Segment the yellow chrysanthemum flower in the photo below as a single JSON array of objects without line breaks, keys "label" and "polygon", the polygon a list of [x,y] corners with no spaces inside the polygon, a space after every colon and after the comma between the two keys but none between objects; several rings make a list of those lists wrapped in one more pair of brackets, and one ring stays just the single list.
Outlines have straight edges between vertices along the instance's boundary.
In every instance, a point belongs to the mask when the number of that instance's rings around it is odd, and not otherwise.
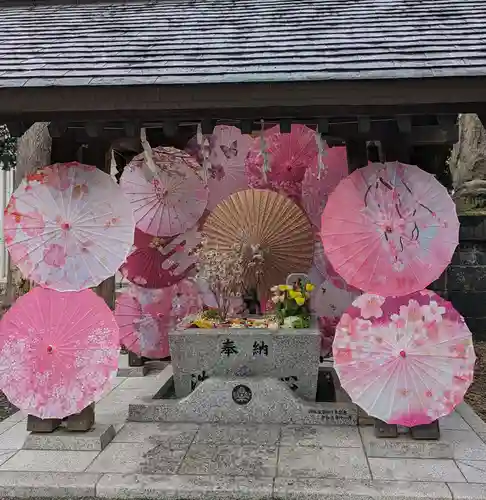
[{"label": "yellow chrysanthemum flower", "polygon": [[297,304],[297,305],[302,306],[305,302],[305,298],[303,297],[297,297],[296,296],[295,301]]},{"label": "yellow chrysanthemum flower", "polygon": [[279,285],[279,287],[278,287],[280,291],[287,291],[293,289],[288,285]]},{"label": "yellow chrysanthemum flower", "polygon": [[306,291],[311,292],[314,290],[315,287],[316,286],[311,283],[307,283],[305,287]]}]

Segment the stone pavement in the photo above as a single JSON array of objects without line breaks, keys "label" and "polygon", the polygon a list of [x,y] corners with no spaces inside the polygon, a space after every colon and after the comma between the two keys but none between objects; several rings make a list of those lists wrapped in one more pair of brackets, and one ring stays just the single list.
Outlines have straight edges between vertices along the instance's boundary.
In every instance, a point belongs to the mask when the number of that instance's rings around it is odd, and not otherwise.
[{"label": "stone pavement", "polygon": [[[281,425],[259,425],[177,424],[125,422],[128,404],[136,396],[154,394],[171,372],[170,366],[163,371],[141,378],[117,378],[116,385],[96,406],[97,428],[89,433],[72,434],[60,433],[50,441],[52,449],[24,449],[34,443],[28,437],[24,415],[19,413],[0,423],[0,497],[44,498],[217,499],[245,499],[276,498],[300,500],[333,499],[453,499],[462,500],[486,498],[486,424],[464,403],[455,413],[441,420],[442,439],[438,442],[411,441],[407,436],[392,440],[374,439],[371,428]],[[117,434],[101,452],[97,432],[112,423]]]}]

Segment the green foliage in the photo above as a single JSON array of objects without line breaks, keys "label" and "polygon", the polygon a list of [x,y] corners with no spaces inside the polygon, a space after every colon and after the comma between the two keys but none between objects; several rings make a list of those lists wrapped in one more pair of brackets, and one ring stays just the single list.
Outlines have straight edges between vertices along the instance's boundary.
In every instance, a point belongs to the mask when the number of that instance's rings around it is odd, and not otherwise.
[{"label": "green foliage", "polygon": [[8,171],[14,169],[16,165],[17,143],[17,139],[12,137],[6,125],[0,125],[0,170]]}]

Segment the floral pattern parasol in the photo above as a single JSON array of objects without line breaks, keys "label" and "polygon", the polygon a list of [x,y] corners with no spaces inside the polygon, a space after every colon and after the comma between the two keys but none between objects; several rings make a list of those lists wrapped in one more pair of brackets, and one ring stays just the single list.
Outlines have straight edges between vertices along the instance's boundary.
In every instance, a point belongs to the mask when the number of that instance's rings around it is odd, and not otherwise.
[{"label": "floral pattern parasol", "polygon": [[137,228],[152,235],[162,237],[174,236],[184,232],[194,226],[202,215],[207,205],[208,191],[200,175],[200,166],[189,154],[171,147],[159,147],[152,150],[156,172],[152,172],[146,164],[144,153],[137,156],[127,165],[120,179],[120,186],[131,203]]},{"label": "floral pattern parasol", "polygon": [[[300,202],[301,198],[302,182],[307,169],[312,167],[318,163],[318,148],[314,131],[304,125],[292,124],[290,133],[280,133],[280,127],[276,126],[264,131],[263,136],[266,151],[262,151],[262,137],[254,137],[249,153],[246,158],[245,166],[250,186],[254,188],[269,189],[287,196],[296,202]],[[265,154],[268,159],[268,172],[265,171]]]},{"label": "floral pattern parasol", "polygon": [[127,256],[133,244],[134,221],[130,205],[110,176],[95,167],[74,162],[48,166],[26,176],[11,198],[5,210],[4,221],[4,234],[6,245],[13,261],[25,276],[41,285],[61,291],[76,291],[96,286],[116,272]]},{"label": "floral pattern parasol", "polygon": [[471,334],[464,320],[450,304],[432,291],[425,290],[405,296],[385,298],[377,295],[365,294],[357,298],[342,317],[337,327],[333,347],[335,368],[343,387],[355,403],[369,414],[386,422],[410,427],[429,423],[450,413],[462,401],[466,391],[473,380],[475,357]]},{"label": "floral pattern parasol", "polygon": [[395,162],[383,164],[371,164],[355,171],[340,183],[330,196],[322,216],[321,235],[326,254],[335,270],[352,286],[365,291],[382,295],[406,295],[426,287],[440,276],[449,263],[458,243],[459,225],[454,203],[444,187],[432,176],[416,166]]},{"label": "floral pattern parasol", "polygon": [[[245,160],[253,140],[250,135],[242,134],[240,130],[233,126],[217,125],[212,134],[205,136],[208,144],[208,149],[207,153],[208,163],[207,181],[209,192],[207,209],[212,210],[224,199],[236,192],[248,188],[248,181],[245,170]],[[204,161],[203,146],[198,143],[197,136],[189,141],[186,150],[202,165]]]},{"label": "floral pattern parasol", "polygon": [[25,295],[21,296],[3,317],[0,326],[0,388],[6,395],[10,402],[27,413],[42,418],[63,418],[81,411],[91,403],[98,400],[111,387],[118,368],[119,346],[119,331],[112,313],[103,300],[90,290],[78,292],[59,292],[37,286]]}]

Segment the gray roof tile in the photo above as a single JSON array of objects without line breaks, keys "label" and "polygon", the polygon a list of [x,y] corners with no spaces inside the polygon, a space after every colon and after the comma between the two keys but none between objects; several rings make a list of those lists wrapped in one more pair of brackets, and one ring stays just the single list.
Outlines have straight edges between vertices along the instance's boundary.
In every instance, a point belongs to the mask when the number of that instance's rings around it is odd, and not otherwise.
[{"label": "gray roof tile", "polygon": [[137,0],[66,3],[56,3],[37,0],[36,5],[0,0],[0,87],[42,86],[171,84],[213,83],[406,78],[441,76],[484,76],[486,72],[486,4],[484,0],[173,0],[153,1]]}]

